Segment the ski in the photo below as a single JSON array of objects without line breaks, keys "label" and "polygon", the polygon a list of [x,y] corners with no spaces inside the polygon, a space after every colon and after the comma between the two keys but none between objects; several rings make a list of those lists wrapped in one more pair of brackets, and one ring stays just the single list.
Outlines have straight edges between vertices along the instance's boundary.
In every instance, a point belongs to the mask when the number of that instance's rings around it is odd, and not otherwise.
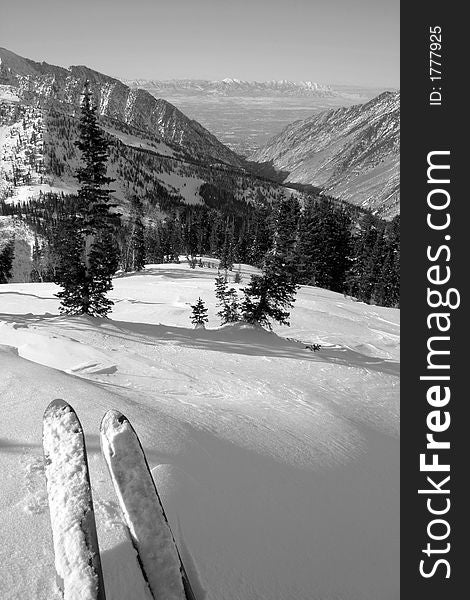
[{"label": "ski", "polygon": [[46,481],[58,584],[64,600],[105,600],[105,592],[97,536],[84,436],[80,422],[73,408],[63,400],[58,399],[51,402],[45,411],[43,421],[43,446]]},{"label": "ski", "polygon": [[123,515],[145,579],[154,600],[196,600],[183,564],[144,452],[138,436],[127,418],[116,410],[110,410],[104,416],[100,427],[101,446],[119,501]]}]

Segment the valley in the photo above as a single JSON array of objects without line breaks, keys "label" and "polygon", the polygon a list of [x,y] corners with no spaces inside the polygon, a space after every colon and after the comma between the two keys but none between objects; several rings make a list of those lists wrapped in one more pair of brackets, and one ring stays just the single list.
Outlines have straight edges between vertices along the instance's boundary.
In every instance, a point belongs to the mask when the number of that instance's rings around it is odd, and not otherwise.
[{"label": "valley", "polygon": [[183,81],[160,82],[140,80],[126,82],[133,88],[139,87],[147,90],[157,98],[163,98],[180,109],[183,113],[199,122],[232,150],[243,156],[248,156],[267,143],[269,139],[281,132],[286,126],[298,120],[306,119],[316,113],[335,108],[366,102],[383,91],[383,89],[342,86],[326,86],[325,90],[306,89],[294,84],[283,89],[269,88],[265,82],[264,87],[257,87],[255,82],[246,83],[242,89],[235,85],[232,91],[221,89],[220,82],[203,82],[198,88]]}]

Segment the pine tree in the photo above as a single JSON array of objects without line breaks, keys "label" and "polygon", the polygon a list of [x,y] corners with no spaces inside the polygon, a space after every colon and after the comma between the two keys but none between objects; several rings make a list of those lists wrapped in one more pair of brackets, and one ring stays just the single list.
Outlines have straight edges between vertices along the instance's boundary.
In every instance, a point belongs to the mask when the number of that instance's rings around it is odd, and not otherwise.
[{"label": "pine tree", "polygon": [[258,201],[259,203],[253,212],[248,226],[248,230],[247,234],[251,242],[247,245],[246,258],[247,262],[255,266],[262,266],[264,257],[271,247],[273,242],[272,237],[272,229],[270,226],[270,216],[272,212],[271,207],[267,205],[262,197]]},{"label": "pine tree", "polygon": [[220,219],[220,213],[217,211],[213,211],[212,217],[210,221],[211,224],[209,238],[209,252],[211,256],[216,256],[218,253],[219,243]]},{"label": "pine tree", "polygon": [[344,292],[346,275],[350,266],[351,246],[351,234],[352,226],[351,217],[345,209],[334,206],[331,202],[324,198],[310,198],[306,205],[300,221],[299,238],[297,249],[299,269],[299,282],[308,285],[314,285],[340,292]]},{"label": "pine tree", "polygon": [[178,214],[174,210],[163,223],[162,234],[162,245],[164,250],[165,262],[172,263],[179,263],[179,255],[181,254],[184,244],[182,233],[182,228],[181,221]]},{"label": "pine tree", "polygon": [[56,274],[55,282],[61,285],[63,289],[57,295],[61,300],[61,304],[60,311],[68,314],[83,314],[83,306],[81,300],[84,288],[87,284],[85,264],[83,260],[84,246],[84,240],[79,228],[78,218],[75,216],[71,216],[59,223],[55,232],[53,242],[54,248],[60,249],[60,259]]},{"label": "pine tree", "polygon": [[261,325],[272,329],[271,320],[281,324],[290,325],[288,320],[298,286],[289,273],[285,270],[280,257],[272,255],[266,262],[264,275],[252,275],[249,286],[243,289],[244,297],[242,304],[242,318],[249,323]]},{"label": "pine tree", "polygon": [[44,282],[42,263],[43,263],[44,249],[39,243],[37,235],[34,235],[34,242],[32,252],[32,261],[31,280],[34,282]]},{"label": "pine tree", "polygon": [[0,251],[0,284],[8,283],[8,281],[12,276],[12,271],[14,256],[15,244],[15,240],[13,236],[3,247]]},{"label": "pine tree", "polygon": [[358,231],[355,237],[353,244],[352,258],[350,268],[346,274],[345,283],[347,293],[355,297],[361,301],[369,302],[371,297],[371,281],[370,272],[373,267],[371,259],[373,249],[376,244],[378,235],[379,220],[368,211],[360,221]]},{"label": "pine tree", "polygon": [[275,209],[273,225],[273,253],[283,258],[283,263],[293,278],[297,280],[298,276],[298,266],[297,262],[298,258],[297,248],[299,237],[300,207],[298,202],[295,197],[292,196],[280,202]]},{"label": "pine tree", "polygon": [[[81,153],[83,165],[77,169],[76,175],[80,185],[76,207],[76,214],[60,225],[61,230],[58,236],[63,242],[62,261],[57,273],[56,282],[64,288],[57,295],[61,301],[60,311],[69,314],[83,314],[106,317],[113,304],[106,295],[112,288],[112,277],[118,266],[118,253],[114,233],[118,217],[109,210],[114,207],[110,202],[111,190],[107,187],[113,180],[107,176],[108,142],[98,124],[97,109],[93,102],[89,83],[85,82],[79,127],[79,140],[75,143]],[[69,239],[64,239],[64,233],[69,235]]]},{"label": "pine tree", "polygon": [[384,241],[383,262],[374,289],[373,295],[375,302],[384,306],[399,307],[400,299],[400,217],[396,216],[389,225],[385,229]]},{"label": "pine tree", "polygon": [[376,240],[366,263],[365,269],[364,286],[366,298],[365,301],[377,303],[376,295],[377,285],[380,279],[386,254],[385,226],[382,224],[378,227]]},{"label": "pine tree", "polygon": [[205,324],[208,320],[207,314],[208,310],[205,306],[203,301],[199,296],[198,301],[195,305],[191,305],[192,311],[191,317],[191,321],[196,329],[205,329]]},{"label": "pine tree", "polygon": [[232,287],[227,290],[225,298],[225,303],[221,311],[218,312],[218,314],[221,318],[222,324],[233,323],[240,321],[240,303],[236,289]]},{"label": "pine tree", "polygon": [[145,252],[148,263],[164,263],[164,254],[162,244],[162,234],[160,225],[154,225],[146,228],[145,233]]},{"label": "pine tree", "polygon": [[240,302],[236,290],[232,287],[228,290],[226,278],[219,274],[216,280],[216,296],[220,310],[216,313],[221,319],[222,325],[229,323],[238,322],[240,319]]},{"label": "pine tree", "polygon": [[223,304],[225,298],[227,287],[227,280],[225,276],[221,275],[219,270],[217,277],[215,279],[216,294],[215,294],[219,304]]},{"label": "pine tree", "polygon": [[236,273],[235,274],[234,279],[234,283],[241,283],[242,279],[241,272],[241,265],[239,265],[239,267]]},{"label": "pine tree", "polygon": [[136,196],[134,196],[131,201],[131,235],[130,240],[131,262],[132,270],[137,271],[143,270],[145,266],[145,229],[143,221],[143,205],[140,199]]},{"label": "pine tree", "polygon": [[248,287],[243,289],[244,297],[242,304],[242,317],[245,321],[272,329],[271,320],[289,326],[289,317],[298,287],[297,281],[298,275],[296,264],[297,231],[299,219],[299,207],[295,199],[289,198],[278,205],[274,222],[275,230],[273,234],[274,246],[266,257],[262,275],[253,275]]},{"label": "pine tree", "polygon": [[224,241],[220,258],[220,268],[226,271],[233,269],[234,255],[234,226],[232,221],[230,224],[227,217],[225,232]]}]

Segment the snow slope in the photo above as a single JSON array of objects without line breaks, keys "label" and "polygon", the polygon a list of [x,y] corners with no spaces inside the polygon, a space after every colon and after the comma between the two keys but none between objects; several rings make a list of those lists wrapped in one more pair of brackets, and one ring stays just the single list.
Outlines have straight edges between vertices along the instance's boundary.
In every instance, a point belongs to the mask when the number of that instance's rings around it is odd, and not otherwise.
[{"label": "snow slope", "polygon": [[[42,413],[51,399],[61,397],[73,404],[82,422],[88,442],[90,470],[108,600],[148,600],[132,547],[126,536],[117,501],[99,447],[99,422],[106,411],[114,408],[126,414],[142,440],[197,600],[393,600],[399,597],[399,372],[399,311],[357,303],[338,294],[313,287],[301,288],[292,317],[292,328],[277,328],[279,336],[240,327],[217,328],[214,288],[215,270],[181,265],[149,265],[144,273],[117,278],[111,295],[116,303],[110,320],[59,316],[54,284],[9,284],[0,286],[0,469],[2,476],[0,487],[0,597],[11,599],[57,600],[42,460],[41,437]],[[189,323],[190,306],[200,296],[208,301],[210,330],[193,330]],[[321,352],[311,352],[294,339],[323,344]],[[249,268],[242,266],[244,286]]]}]

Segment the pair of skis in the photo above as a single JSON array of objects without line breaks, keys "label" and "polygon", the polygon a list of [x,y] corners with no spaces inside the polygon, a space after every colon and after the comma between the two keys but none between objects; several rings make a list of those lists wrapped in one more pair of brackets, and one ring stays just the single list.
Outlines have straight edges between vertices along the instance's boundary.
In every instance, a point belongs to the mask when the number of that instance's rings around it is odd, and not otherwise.
[{"label": "pair of skis", "polygon": [[[63,400],[53,400],[44,412],[43,435],[44,461],[57,575],[64,600],[106,600],[96,528],[84,435],[80,422],[73,408]],[[193,592],[138,436],[126,417],[116,410],[106,412],[100,426],[101,448],[108,467],[130,537],[136,551],[141,570],[151,595],[156,600],[196,600]]]}]

